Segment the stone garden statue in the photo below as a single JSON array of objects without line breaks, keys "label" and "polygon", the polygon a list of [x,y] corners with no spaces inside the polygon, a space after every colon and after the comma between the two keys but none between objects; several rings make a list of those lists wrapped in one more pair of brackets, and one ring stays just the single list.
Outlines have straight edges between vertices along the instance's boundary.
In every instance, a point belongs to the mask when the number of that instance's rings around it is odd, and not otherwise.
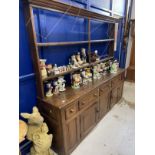
[{"label": "stone garden statue", "polygon": [[52,134],[48,134],[48,130],[49,131],[46,123],[42,122],[44,121],[44,119],[40,114],[37,107],[33,107],[33,110],[32,114],[26,113],[21,113],[21,116],[26,119],[28,119],[28,124],[27,122],[28,128],[27,135],[27,139],[33,142],[33,146],[31,147],[30,154],[33,155],[54,155],[53,151],[50,149],[52,142],[53,135]]}]

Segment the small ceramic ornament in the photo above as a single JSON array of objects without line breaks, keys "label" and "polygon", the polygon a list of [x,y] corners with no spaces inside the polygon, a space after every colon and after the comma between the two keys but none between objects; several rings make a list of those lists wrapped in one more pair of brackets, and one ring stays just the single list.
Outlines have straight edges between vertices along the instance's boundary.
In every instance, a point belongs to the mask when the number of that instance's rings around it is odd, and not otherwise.
[{"label": "small ceramic ornament", "polygon": [[73,89],[77,89],[81,87],[80,86],[82,80],[80,74],[73,74],[72,77],[72,87]]},{"label": "small ceramic ornament", "polygon": [[40,65],[41,75],[43,79],[47,77],[47,72],[45,63],[46,61],[46,59],[40,59]]},{"label": "small ceramic ornament", "polygon": [[98,51],[96,49],[93,54],[92,52],[91,55],[91,62],[99,61],[100,59],[98,55]]},{"label": "small ceramic ornament", "polygon": [[84,48],[81,49],[82,59],[83,63],[87,63],[87,62],[86,49]]},{"label": "small ceramic ornament", "polygon": [[53,68],[53,71],[54,75],[61,73],[59,71],[59,70],[57,66],[57,64],[55,64]]},{"label": "small ceramic ornament", "polygon": [[59,94],[59,88],[58,81],[54,81],[53,83],[54,87],[54,94],[57,94],[55,95]]},{"label": "small ceramic ornament", "polygon": [[116,59],[112,64],[110,69],[110,73],[117,73],[119,66],[119,64]]},{"label": "small ceramic ornament", "polygon": [[76,57],[75,55],[72,55],[71,60],[72,64],[72,68],[76,68],[80,67],[79,63],[77,62]]},{"label": "small ceramic ornament", "polygon": [[89,68],[85,68],[86,74],[85,72],[86,76],[87,78],[88,76],[88,81],[91,82],[92,80],[92,76],[91,69]]},{"label": "small ceramic ornament", "polygon": [[62,92],[66,90],[65,88],[65,84],[66,80],[65,81],[63,76],[60,76],[58,79],[57,84],[58,82],[58,88],[59,92]]},{"label": "small ceramic ornament", "polygon": [[52,75],[52,71],[53,71],[51,63],[50,65],[49,63],[46,67],[47,72],[48,76]]},{"label": "small ceramic ornament", "polygon": [[101,77],[97,66],[94,66],[93,69],[93,79],[100,79]]},{"label": "small ceramic ornament", "polygon": [[82,71],[81,72],[82,82],[85,86],[88,82],[89,77],[87,76],[86,75],[86,71],[84,70]]},{"label": "small ceramic ornament", "polygon": [[50,97],[53,96],[52,89],[53,91],[53,88],[51,84],[52,83],[47,83],[46,86],[47,91],[46,92],[46,97]]},{"label": "small ceramic ornament", "polygon": [[76,56],[76,59],[79,65],[82,65],[83,64],[83,60],[82,62],[79,51]]}]

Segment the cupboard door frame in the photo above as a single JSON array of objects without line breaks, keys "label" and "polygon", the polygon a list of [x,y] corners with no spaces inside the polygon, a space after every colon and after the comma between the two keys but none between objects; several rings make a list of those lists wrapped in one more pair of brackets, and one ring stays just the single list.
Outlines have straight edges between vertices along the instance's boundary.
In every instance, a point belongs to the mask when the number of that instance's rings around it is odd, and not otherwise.
[{"label": "cupboard door frame", "polygon": [[[80,129],[80,136],[82,140],[87,134],[88,136],[88,134],[94,127],[98,121],[98,115],[99,117],[98,112],[99,114],[98,100],[93,102],[95,103],[93,104],[86,109],[82,114],[81,112],[80,119],[80,126],[81,124]],[[93,122],[90,122],[90,120],[92,121],[93,119]],[[92,113],[93,112],[95,113]]]}]

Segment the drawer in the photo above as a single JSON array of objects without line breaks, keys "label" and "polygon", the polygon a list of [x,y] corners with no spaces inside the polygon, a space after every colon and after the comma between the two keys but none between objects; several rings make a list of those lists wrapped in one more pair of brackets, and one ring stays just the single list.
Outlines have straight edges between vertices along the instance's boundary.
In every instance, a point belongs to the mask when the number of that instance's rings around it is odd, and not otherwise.
[{"label": "drawer", "polygon": [[66,119],[68,119],[75,115],[78,111],[78,102],[74,102],[73,104],[65,109],[65,113]]},{"label": "drawer", "polygon": [[38,104],[39,108],[39,111],[44,114],[53,119],[58,120],[59,119],[58,116],[59,116],[58,113],[57,109],[56,109],[52,107],[48,104],[44,103],[40,103]]},{"label": "drawer", "polygon": [[111,82],[111,81],[104,84],[101,85],[99,89],[100,90],[100,94],[104,92],[110,91],[111,89]]},{"label": "drawer", "polygon": [[96,89],[92,91],[87,94],[83,97],[80,98],[79,103],[79,108],[80,110],[85,107],[92,103],[93,101],[98,100],[99,96],[99,91],[100,90]]}]

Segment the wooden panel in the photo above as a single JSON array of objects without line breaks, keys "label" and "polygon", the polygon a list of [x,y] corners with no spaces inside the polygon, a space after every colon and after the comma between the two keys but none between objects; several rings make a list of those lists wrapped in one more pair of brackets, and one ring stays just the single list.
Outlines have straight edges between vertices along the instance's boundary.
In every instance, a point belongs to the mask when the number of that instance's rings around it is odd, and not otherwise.
[{"label": "wooden panel", "polygon": [[80,119],[76,118],[72,120],[67,124],[66,125],[66,131],[67,141],[66,139],[67,145],[67,151],[70,152],[71,152],[72,149],[76,146],[79,141],[80,136],[79,129],[78,131],[79,125],[78,126],[79,122],[78,122],[79,120]]},{"label": "wooden panel", "polygon": [[78,111],[78,104],[76,101],[75,103],[68,107],[67,107],[65,111],[66,119],[68,119],[75,115]]},{"label": "wooden panel", "polygon": [[118,91],[117,94],[118,92],[117,96],[118,94],[117,102],[122,98],[123,90],[124,83],[122,82],[119,86],[117,90]]},{"label": "wooden panel", "polygon": [[80,98],[79,103],[79,108],[80,110],[85,107],[92,103],[94,101],[98,100],[99,94],[99,93],[98,89],[96,89],[92,91],[86,95],[84,97]]},{"label": "wooden panel", "polygon": [[100,119],[105,116],[108,111],[109,111],[110,107],[110,102],[111,88],[111,82],[107,82],[107,83],[101,86],[100,89],[100,94],[99,103],[100,115]]},{"label": "wooden panel", "polygon": [[84,138],[91,130],[95,125],[98,120],[98,102],[94,102],[94,104],[87,109],[82,113],[80,117],[81,125],[81,138]]},{"label": "wooden panel", "polygon": [[112,92],[111,93],[111,99],[110,108],[112,108],[117,102],[117,88],[113,88]]}]

